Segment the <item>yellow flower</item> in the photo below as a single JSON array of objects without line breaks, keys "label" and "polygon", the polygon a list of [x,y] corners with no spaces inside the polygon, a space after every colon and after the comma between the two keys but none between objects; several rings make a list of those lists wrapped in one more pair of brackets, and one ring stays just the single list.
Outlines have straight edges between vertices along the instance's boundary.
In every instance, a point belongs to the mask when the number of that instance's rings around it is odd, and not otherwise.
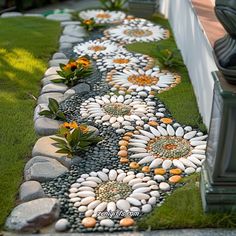
[{"label": "yellow flower", "polygon": [[62,125],[64,126],[62,127],[69,129],[74,129],[78,128],[78,126],[77,122],[73,121],[72,122],[68,122],[70,123],[66,122]]},{"label": "yellow flower", "polygon": [[94,23],[93,20],[89,19],[88,20],[84,20],[83,23],[87,25],[90,25]]},{"label": "yellow flower", "polygon": [[85,133],[84,134],[89,132],[89,129],[87,125],[85,125],[81,124],[79,127],[79,129],[83,132],[81,133]]},{"label": "yellow flower", "polygon": [[74,71],[77,67],[77,63],[75,62],[70,62],[64,66],[63,69],[66,70],[70,70]]},{"label": "yellow flower", "polygon": [[86,68],[88,68],[89,67],[91,63],[89,59],[85,57],[81,57],[77,59],[76,62],[77,64],[81,65]]}]

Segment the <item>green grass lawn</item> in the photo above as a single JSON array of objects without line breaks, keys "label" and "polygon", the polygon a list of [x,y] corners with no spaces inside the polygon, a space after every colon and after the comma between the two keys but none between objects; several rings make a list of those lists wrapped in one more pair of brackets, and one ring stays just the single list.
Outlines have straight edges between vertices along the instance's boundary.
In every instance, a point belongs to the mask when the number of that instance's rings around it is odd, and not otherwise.
[{"label": "green grass lawn", "polygon": [[30,156],[33,144],[36,139],[33,127],[33,113],[36,102],[31,95],[37,97],[40,90],[40,81],[47,67],[47,63],[53,52],[55,52],[58,46],[58,38],[60,34],[60,23],[34,17],[26,18],[21,18],[16,18],[0,19],[0,118],[1,122],[0,131],[0,202],[1,209],[0,214],[0,230],[3,225],[6,217],[14,205],[18,188],[22,180],[24,163]]},{"label": "green grass lawn", "polygon": [[[176,120],[182,124],[186,125],[190,125],[193,127],[201,129],[202,131],[206,131],[205,125],[202,122],[201,116],[199,113],[197,104],[195,96],[192,85],[190,81],[187,69],[185,66],[179,66],[171,70],[177,73],[181,76],[181,83],[174,88],[170,90],[160,94],[158,96],[164,103],[171,113]],[[159,53],[157,49],[157,42],[151,42],[146,43],[136,43],[128,45],[127,49],[131,51],[149,55],[150,56],[157,59],[158,62]],[[171,50],[177,49],[176,43],[172,33],[170,33],[170,38],[166,40],[159,41],[158,44],[162,46]],[[154,22],[163,26],[171,31],[168,20],[162,18],[158,16],[154,16],[152,19]],[[180,53],[177,54],[178,60],[182,62],[182,57]]]},{"label": "green grass lawn", "polygon": [[[227,227],[236,227],[236,214],[205,214],[202,209],[199,185],[199,174],[194,175],[184,179],[185,185],[177,189],[169,196],[166,199],[162,206],[155,208],[151,213],[139,220],[137,225],[140,230],[153,230],[162,229],[185,228]],[[175,119],[182,124],[190,125],[203,131],[206,131],[205,125],[202,123],[192,85],[191,84],[187,69],[185,66],[178,66],[171,70],[181,75],[182,81],[174,88],[157,96],[162,100]],[[151,43],[135,43],[127,46],[127,49],[131,51],[149,55],[157,60],[160,55],[157,49],[157,42]],[[171,50],[177,49],[176,43],[172,33],[169,39],[158,42],[161,45]],[[164,19],[159,16],[154,16],[152,19],[154,22],[163,26],[171,31],[168,20]],[[183,63],[180,52],[176,57]]]},{"label": "green grass lawn", "polygon": [[158,208],[155,208],[150,214],[146,216],[138,222],[138,226],[140,230],[151,230],[162,229],[185,228],[218,228],[222,227],[231,228],[236,227],[236,214],[224,214],[220,213],[212,214],[205,214],[202,209],[200,193],[199,186],[199,176],[200,175],[196,174],[186,178],[182,181],[185,182],[185,186],[182,187],[175,190],[171,195],[167,197],[163,205]]}]

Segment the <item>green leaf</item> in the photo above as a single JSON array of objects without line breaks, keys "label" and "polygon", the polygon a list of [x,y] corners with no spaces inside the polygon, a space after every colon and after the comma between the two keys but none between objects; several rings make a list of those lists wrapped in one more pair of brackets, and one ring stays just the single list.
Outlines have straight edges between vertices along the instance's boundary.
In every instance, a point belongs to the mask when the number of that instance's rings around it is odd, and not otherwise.
[{"label": "green leaf", "polygon": [[71,155],[71,154],[70,150],[63,148],[60,149],[55,152],[57,153],[66,154]]},{"label": "green leaf", "polygon": [[49,117],[49,118],[53,115],[51,111],[47,110],[44,110],[38,113],[40,114],[38,115],[42,116]]},{"label": "green leaf", "polygon": [[64,113],[62,111],[58,111],[56,114],[56,118],[60,119],[58,120],[66,121],[66,117]]},{"label": "green leaf", "polygon": [[51,110],[54,114],[58,112],[59,107],[59,103],[57,102],[58,101],[52,98],[49,98],[49,102],[48,107],[50,110],[50,112]]},{"label": "green leaf", "polygon": [[67,146],[68,145],[67,141],[64,140],[60,138],[56,138],[52,137],[51,139],[55,141],[60,144]]},{"label": "green leaf", "polygon": [[64,83],[64,79],[54,79],[50,81],[54,82],[52,83]]}]

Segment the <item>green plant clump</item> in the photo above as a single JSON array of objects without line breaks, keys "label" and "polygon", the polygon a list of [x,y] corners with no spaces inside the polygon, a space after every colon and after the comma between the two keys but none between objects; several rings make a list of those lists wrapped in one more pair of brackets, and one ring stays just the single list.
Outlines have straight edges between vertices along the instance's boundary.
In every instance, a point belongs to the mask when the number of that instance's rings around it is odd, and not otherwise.
[{"label": "green plant clump", "polygon": [[122,10],[125,4],[128,0],[99,0],[103,7],[107,10]]},{"label": "green plant clump", "polygon": [[82,151],[86,151],[89,147],[90,146],[97,143],[102,140],[102,138],[96,135],[94,131],[90,131],[86,124],[82,124],[78,125],[75,121],[70,123],[64,123],[59,129],[58,135],[57,133],[58,138],[50,138],[57,142],[56,145],[59,149],[57,153],[67,154],[69,158],[73,158],[73,157],[78,155]]},{"label": "green plant clump", "polygon": [[48,106],[49,110],[44,110],[39,113],[39,115],[47,117],[55,120],[59,120],[66,121],[66,117],[64,113],[63,112],[59,110],[59,104],[55,99],[51,98],[49,98],[49,101]]}]

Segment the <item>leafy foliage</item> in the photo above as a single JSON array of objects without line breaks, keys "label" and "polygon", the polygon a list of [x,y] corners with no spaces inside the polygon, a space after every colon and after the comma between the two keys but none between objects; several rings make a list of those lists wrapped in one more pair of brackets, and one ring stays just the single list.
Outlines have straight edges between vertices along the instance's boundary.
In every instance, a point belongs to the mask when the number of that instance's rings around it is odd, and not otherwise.
[{"label": "leafy foliage", "polygon": [[49,98],[49,102],[48,106],[49,110],[44,110],[39,113],[39,115],[47,117],[52,119],[65,121],[66,119],[65,114],[61,111],[59,109],[59,104],[55,99],[51,98]]},{"label": "leafy foliage", "polygon": [[184,66],[180,57],[179,58],[180,52],[177,48],[175,48],[172,50],[159,44],[157,44],[158,56],[158,63],[162,69],[171,68],[176,68],[182,66]]},{"label": "leafy foliage", "polygon": [[103,6],[105,9],[110,10],[122,10],[125,4],[128,0],[100,0],[100,2]]},{"label": "leafy foliage", "polygon": [[56,152],[58,153],[67,154],[67,156],[71,158],[74,156],[78,155],[81,151],[85,151],[86,150],[92,145],[97,143],[102,140],[102,138],[96,135],[94,131],[89,131],[87,125],[83,124],[77,125],[76,121],[70,123],[65,123],[61,126],[60,126],[58,134],[57,133],[58,138],[51,138],[58,143],[56,143],[56,146],[60,149]]},{"label": "leafy foliage", "polygon": [[51,80],[55,83],[63,83],[70,87],[74,86],[75,85],[82,79],[92,74],[92,68],[90,59],[86,56],[82,56],[84,57],[79,57],[77,60],[71,59],[69,61],[65,66],[65,64],[61,64],[59,65],[61,70],[56,72],[63,78]]}]

